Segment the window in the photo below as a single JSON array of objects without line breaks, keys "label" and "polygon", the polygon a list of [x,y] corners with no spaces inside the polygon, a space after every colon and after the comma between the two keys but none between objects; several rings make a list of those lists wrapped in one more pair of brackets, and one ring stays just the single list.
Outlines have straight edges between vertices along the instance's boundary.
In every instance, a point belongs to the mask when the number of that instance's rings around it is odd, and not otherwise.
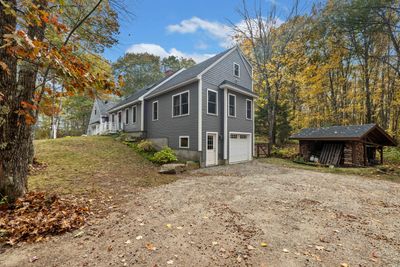
[{"label": "window", "polygon": [[212,138],[215,138],[211,135],[208,135],[207,138],[207,149],[209,150],[213,150],[214,148],[214,139]]},{"label": "window", "polygon": [[229,108],[228,115],[232,117],[236,117],[236,96],[232,94],[230,94],[228,95],[229,99],[228,101],[229,103]]},{"label": "window", "polygon": [[116,122],[115,121],[115,114],[112,114],[112,123]]},{"label": "window", "polygon": [[132,122],[134,125],[137,121],[137,106],[133,106],[132,109]]},{"label": "window", "polygon": [[236,77],[240,77],[240,65],[236,63],[234,63],[234,71],[233,69],[234,73],[235,78]]},{"label": "window", "polygon": [[217,102],[218,100],[217,95],[217,91],[216,91],[209,89],[207,91],[207,114],[218,115],[217,110],[218,107]]},{"label": "window", "polygon": [[128,124],[129,122],[129,109],[126,109],[125,114],[126,112],[125,117],[125,123]]},{"label": "window", "polygon": [[180,136],[179,139],[179,148],[189,148],[189,136]]},{"label": "window", "polygon": [[153,102],[152,107],[152,119],[153,121],[158,120],[158,101],[154,101],[156,102]]},{"label": "window", "polygon": [[252,100],[246,99],[246,119],[251,120],[252,118]]},{"label": "window", "polygon": [[185,92],[175,95],[172,96],[172,103],[173,109],[172,107],[173,117],[187,115],[189,114],[189,93],[190,92],[186,91]]}]

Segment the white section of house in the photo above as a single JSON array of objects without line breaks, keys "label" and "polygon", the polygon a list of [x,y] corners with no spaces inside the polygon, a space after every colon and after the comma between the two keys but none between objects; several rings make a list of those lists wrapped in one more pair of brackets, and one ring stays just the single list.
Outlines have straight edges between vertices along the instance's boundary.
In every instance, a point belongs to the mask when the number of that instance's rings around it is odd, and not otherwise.
[{"label": "white section of house", "polygon": [[252,159],[252,133],[238,132],[230,132],[229,135],[229,162],[230,164],[234,163],[238,163],[250,160]]},{"label": "white section of house", "polygon": [[206,166],[211,166],[218,165],[218,133],[216,132],[206,132]]}]

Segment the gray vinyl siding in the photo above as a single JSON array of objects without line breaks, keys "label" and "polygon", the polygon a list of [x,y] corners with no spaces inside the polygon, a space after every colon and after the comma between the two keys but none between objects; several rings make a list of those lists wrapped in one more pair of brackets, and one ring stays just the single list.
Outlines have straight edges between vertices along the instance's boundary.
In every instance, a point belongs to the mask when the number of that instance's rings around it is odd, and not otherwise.
[{"label": "gray vinyl siding", "polygon": [[[128,107],[129,113],[128,117],[129,121],[127,125],[126,122],[126,108],[122,109],[123,113],[122,114],[122,120],[124,124],[124,131],[129,132],[136,132],[141,130],[140,124],[141,122],[141,104],[140,102],[138,103]],[[133,123],[132,120],[132,107],[135,106],[136,104],[137,110],[136,123]]]},{"label": "gray vinyl siding", "polygon": [[[206,132],[218,132],[219,136],[218,156],[220,160],[223,160],[224,149],[223,151],[224,142],[223,138],[224,134],[224,90],[217,87],[225,80],[230,81],[246,88],[251,92],[252,79],[245,66],[251,71],[247,62],[244,61],[237,50],[235,50],[215,66],[204,74],[202,80],[203,87],[202,100],[203,120],[202,143],[203,148],[202,157],[205,161],[206,149]],[[246,99],[253,99],[251,98],[236,92],[232,92],[228,90],[228,93],[232,93],[236,95],[236,118],[232,118],[228,117],[228,134],[230,131],[245,132],[253,133],[253,122],[250,120],[246,120],[246,115],[245,111],[246,105]],[[207,89],[218,91],[218,116],[210,115],[207,114]],[[234,77],[233,72],[233,62],[234,62],[240,65],[240,78]],[[229,153],[229,146],[228,148],[228,155]]]},{"label": "gray vinyl siding", "polygon": [[[94,102],[91,113],[89,124],[94,124],[92,123],[100,122],[100,115],[101,117],[100,111],[98,106],[97,101],[94,101]],[[96,113],[95,111],[96,109]]]},{"label": "gray vinyl siding", "polygon": [[[167,138],[169,146],[174,149],[179,149],[179,136],[189,136],[190,147],[185,150],[198,151],[198,81],[187,85],[164,94],[147,99],[145,103],[145,120],[146,138]],[[178,117],[172,117],[172,96],[188,90],[189,90],[189,115]],[[158,120],[154,121],[152,119],[152,103],[158,100]]]},{"label": "gray vinyl siding", "polygon": [[[250,75],[247,71],[245,65],[248,66],[248,64],[243,60],[238,51],[239,50],[235,50],[220,62],[209,70],[203,75],[203,81],[207,82],[216,86],[220,85],[224,80],[227,80],[249,89],[251,92],[251,81],[252,83],[251,74],[251,69],[249,69]],[[234,77],[233,72],[233,64],[234,62],[240,65],[240,78]]]}]

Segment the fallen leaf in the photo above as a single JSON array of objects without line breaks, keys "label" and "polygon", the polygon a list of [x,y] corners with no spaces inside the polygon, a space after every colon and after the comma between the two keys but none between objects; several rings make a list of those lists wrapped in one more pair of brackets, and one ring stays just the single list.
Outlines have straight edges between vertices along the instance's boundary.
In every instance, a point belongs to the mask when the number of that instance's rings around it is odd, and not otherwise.
[{"label": "fallen leaf", "polygon": [[124,243],[127,244],[131,244],[133,242],[130,240],[128,240]]},{"label": "fallen leaf", "polygon": [[78,233],[74,235],[74,238],[81,237],[84,233],[84,231],[82,231],[78,232]]},{"label": "fallen leaf", "polygon": [[173,260],[169,260],[168,262],[167,260],[167,264],[171,265],[175,262]]},{"label": "fallen leaf", "polygon": [[140,240],[144,238],[143,237],[139,235],[139,236],[136,237],[136,240]]},{"label": "fallen leaf", "polygon": [[32,257],[28,260],[32,263],[38,260],[38,257],[36,256],[34,256]]},{"label": "fallen leaf", "polygon": [[289,251],[290,250],[286,249],[281,250],[285,253],[289,253]]},{"label": "fallen leaf", "polygon": [[175,227],[180,230],[183,229],[183,228],[184,227],[180,226]]},{"label": "fallen leaf", "polygon": [[151,243],[147,243],[146,246],[147,249],[151,251],[155,251],[156,249],[156,247]]},{"label": "fallen leaf", "polygon": [[213,247],[214,246],[218,244],[218,242],[214,241],[212,243]]},{"label": "fallen leaf", "polygon": [[320,250],[318,251],[324,250],[324,247],[322,246],[317,246],[319,245],[315,246],[316,250]]},{"label": "fallen leaf", "polygon": [[348,267],[350,266],[346,263],[342,263],[341,266],[342,267]]},{"label": "fallen leaf", "polygon": [[167,229],[168,228],[172,228],[172,225],[170,224],[166,224]]},{"label": "fallen leaf", "polygon": [[247,247],[248,250],[254,250],[255,248],[253,246],[249,245]]},{"label": "fallen leaf", "polygon": [[261,245],[261,247],[267,247],[269,245],[267,243],[263,242],[259,245]]}]

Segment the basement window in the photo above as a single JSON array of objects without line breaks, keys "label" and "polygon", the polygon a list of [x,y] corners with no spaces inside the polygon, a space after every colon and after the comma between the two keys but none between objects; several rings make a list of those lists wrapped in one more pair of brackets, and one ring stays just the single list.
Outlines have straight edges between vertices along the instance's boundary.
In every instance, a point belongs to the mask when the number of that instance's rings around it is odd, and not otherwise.
[{"label": "basement window", "polygon": [[179,139],[179,148],[189,148],[189,136],[180,136]]}]

